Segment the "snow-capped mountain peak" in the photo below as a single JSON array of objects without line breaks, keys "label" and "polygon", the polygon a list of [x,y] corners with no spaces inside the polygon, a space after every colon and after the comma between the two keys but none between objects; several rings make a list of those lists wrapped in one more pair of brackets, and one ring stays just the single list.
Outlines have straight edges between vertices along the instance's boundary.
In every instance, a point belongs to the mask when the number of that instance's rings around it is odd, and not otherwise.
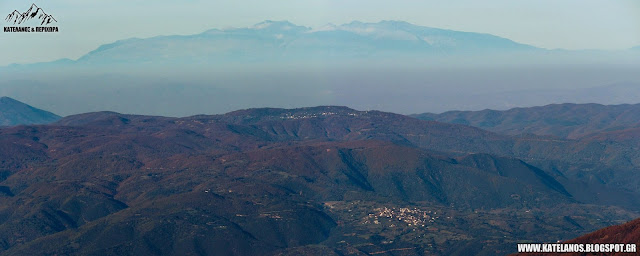
[{"label": "snow-capped mountain peak", "polygon": [[299,26],[291,23],[287,21],[277,21],[267,20],[254,25],[249,29],[260,30],[278,30],[289,31],[306,30],[310,29],[303,26]]}]

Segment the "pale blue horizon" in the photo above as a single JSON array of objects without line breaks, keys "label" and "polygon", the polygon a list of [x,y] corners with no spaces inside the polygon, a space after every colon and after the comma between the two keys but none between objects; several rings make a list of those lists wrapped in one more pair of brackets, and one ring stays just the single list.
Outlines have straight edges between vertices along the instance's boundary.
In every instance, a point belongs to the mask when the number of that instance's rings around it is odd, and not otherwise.
[{"label": "pale blue horizon", "polygon": [[[64,58],[76,59],[101,45],[128,38],[145,38],[162,35],[182,35],[197,34],[213,28],[248,27],[265,20],[286,20],[295,24],[315,28],[329,23],[342,24],[354,21],[377,22],[384,20],[399,20],[422,26],[492,34],[518,42],[542,48],[578,50],[585,49],[620,50],[640,45],[640,2],[631,0],[600,1],[596,0],[575,0],[555,1],[551,0],[525,1],[494,0],[481,2],[469,0],[444,2],[438,1],[406,1],[356,0],[352,1],[322,0],[296,1],[275,0],[271,1],[250,0],[226,1],[209,1],[193,0],[177,3],[167,0],[153,1],[137,0],[129,1],[119,0],[105,1],[54,0],[46,2],[34,2],[58,19],[59,33],[0,33],[0,66],[16,63],[30,63],[51,61]],[[17,0],[8,0],[0,3],[0,13],[3,17],[15,9],[22,11],[30,6],[31,1]],[[11,26],[3,20],[4,26]]]}]

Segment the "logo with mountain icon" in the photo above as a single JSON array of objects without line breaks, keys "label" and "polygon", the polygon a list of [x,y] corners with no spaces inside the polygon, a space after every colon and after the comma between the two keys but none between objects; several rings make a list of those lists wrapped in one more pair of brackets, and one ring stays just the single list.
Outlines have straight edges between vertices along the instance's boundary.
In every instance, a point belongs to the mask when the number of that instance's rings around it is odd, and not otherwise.
[{"label": "logo with mountain icon", "polygon": [[43,9],[39,7],[35,4],[32,4],[29,9],[22,13],[17,10],[15,10],[7,16],[5,20],[9,22],[13,22],[13,24],[21,24],[29,20],[33,19],[37,19],[40,21],[40,25],[46,25],[58,21],[51,15],[46,13]]},{"label": "logo with mountain icon", "polygon": [[47,14],[43,9],[39,7],[34,3],[26,10],[27,11],[22,12],[15,10],[6,16],[5,20],[15,25],[21,25],[25,23],[30,20],[38,20],[40,27],[28,27],[24,26],[18,27],[4,27],[4,32],[58,32],[58,27],[53,27],[48,25],[57,21],[51,14]]}]

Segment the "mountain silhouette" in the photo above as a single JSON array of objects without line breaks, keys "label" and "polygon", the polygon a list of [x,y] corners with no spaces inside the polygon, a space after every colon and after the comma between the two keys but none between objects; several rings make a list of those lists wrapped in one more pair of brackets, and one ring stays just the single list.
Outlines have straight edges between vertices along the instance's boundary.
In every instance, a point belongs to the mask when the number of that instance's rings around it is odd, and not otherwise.
[{"label": "mountain silhouette", "polygon": [[60,119],[61,117],[54,114],[28,105],[8,97],[0,97],[0,127],[7,126],[34,124],[44,124],[54,122]]},{"label": "mountain silhouette", "polygon": [[[513,52],[528,53],[544,50],[492,35],[448,30],[426,27],[398,21],[383,21],[376,23],[365,23],[356,21],[338,26],[328,26],[316,29],[296,25],[287,21],[274,21],[268,20],[247,28],[214,29],[198,34],[178,37],[174,36],[164,36],[144,39],[136,38],[122,40],[103,45],[79,58],[76,63],[87,64],[108,64],[137,63],[150,61],[155,64],[164,63],[174,64],[178,62],[191,63],[209,63],[271,61],[284,62],[316,60],[323,60],[375,58],[394,58],[399,60],[441,56],[448,56],[458,54],[504,54]],[[134,45],[137,50],[135,54],[130,51]]]},{"label": "mountain silhouette", "polygon": [[35,18],[41,21],[39,25],[47,25],[53,22],[58,22],[52,15],[45,13],[43,9],[34,4],[32,4],[27,11],[20,13],[19,11],[15,10],[7,16],[5,20],[9,22],[13,21],[13,24],[21,24],[31,19]]}]

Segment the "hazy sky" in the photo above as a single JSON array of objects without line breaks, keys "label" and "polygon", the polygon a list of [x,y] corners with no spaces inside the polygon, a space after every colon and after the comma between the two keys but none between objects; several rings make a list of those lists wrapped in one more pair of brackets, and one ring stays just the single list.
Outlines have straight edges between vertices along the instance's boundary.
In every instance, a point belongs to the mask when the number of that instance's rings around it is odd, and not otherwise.
[{"label": "hazy sky", "polygon": [[[461,0],[457,1],[425,0],[387,1],[377,0],[258,0],[211,1],[199,0],[53,0],[41,1],[35,0],[35,3],[58,20],[59,33],[0,33],[0,66],[16,63],[32,63],[67,58],[75,59],[103,44],[132,37],[146,38],[159,35],[194,34],[213,28],[246,27],[265,20],[286,20],[299,25],[318,27],[328,23],[341,24],[357,20],[365,22],[377,22],[381,20],[402,20],[419,25],[465,31],[488,33],[504,37],[523,43],[545,48],[586,49],[626,49],[640,44],[640,0]],[[0,0],[0,7],[3,26],[12,26],[3,19],[15,9],[25,11],[31,4],[33,0]],[[38,24],[28,23],[25,25],[34,26]]]}]

